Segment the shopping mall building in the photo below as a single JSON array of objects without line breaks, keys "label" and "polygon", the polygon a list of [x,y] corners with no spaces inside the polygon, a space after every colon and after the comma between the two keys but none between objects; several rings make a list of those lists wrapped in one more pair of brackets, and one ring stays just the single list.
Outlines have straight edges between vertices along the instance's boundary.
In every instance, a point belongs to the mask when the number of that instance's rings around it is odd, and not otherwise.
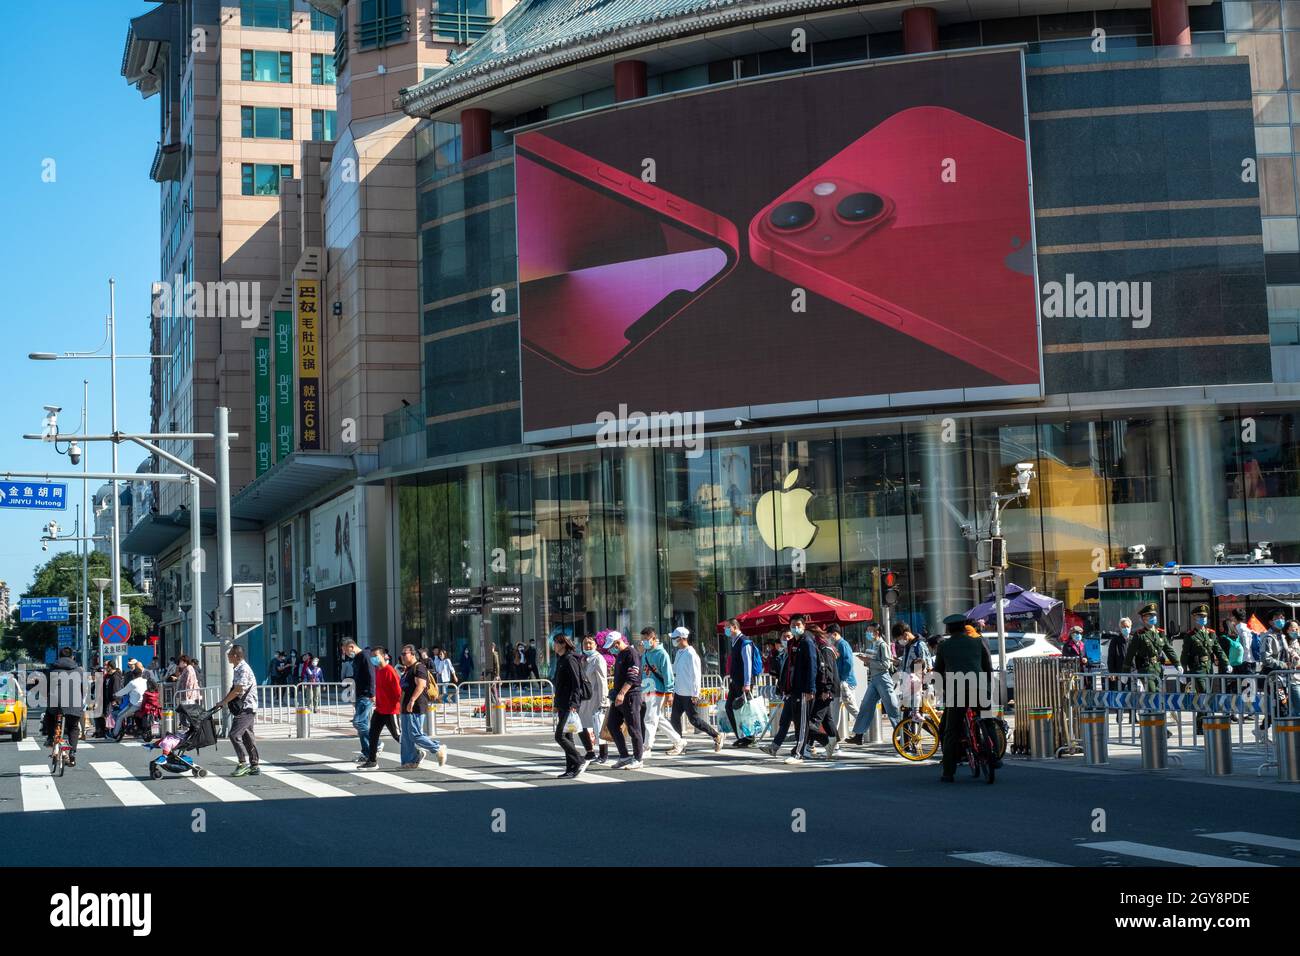
[{"label": "shopping mall building", "polygon": [[[303,282],[323,361],[309,397],[318,443],[274,448],[234,504],[270,561],[334,569],[340,603],[290,609],[281,584],[255,657],[282,645],[331,651],[338,636],[480,649],[484,636],[505,648],[555,634],[684,624],[698,632],[785,589],[804,586],[879,608],[881,570],[899,572],[902,615],[926,626],[981,599],[975,536],[988,530],[990,493],[1010,491],[1016,463],[1035,465],[1029,498],[1003,512],[1013,582],[1058,596],[1087,621],[1100,624],[1085,588],[1139,544],[1150,562],[1212,563],[1215,546],[1239,553],[1267,540],[1277,561],[1300,561],[1300,493],[1294,428],[1300,401],[1300,258],[1291,100],[1300,112],[1300,3],[944,0],[925,5],[797,0],[524,0],[506,9],[405,0],[310,0],[337,23],[338,141],[302,143],[301,172],[279,198],[281,283],[257,336],[302,347]],[[463,588],[518,587],[519,607],[461,614]],[[275,446],[281,396],[272,377],[245,404],[268,402]],[[298,354],[285,413],[301,424],[303,367]],[[304,601],[322,582],[284,574]],[[445,43],[449,23],[474,23],[457,43]]]}]

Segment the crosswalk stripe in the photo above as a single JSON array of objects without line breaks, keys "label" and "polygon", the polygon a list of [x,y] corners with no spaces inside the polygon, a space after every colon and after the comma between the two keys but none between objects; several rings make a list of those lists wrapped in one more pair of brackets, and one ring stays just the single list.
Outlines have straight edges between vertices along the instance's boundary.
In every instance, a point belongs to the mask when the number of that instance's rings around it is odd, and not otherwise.
[{"label": "crosswalk stripe", "polygon": [[[712,759],[719,755],[702,753],[697,756],[666,758],[676,764],[692,767],[716,767],[720,769],[760,774],[782,773],[789,772],[781,768],[765,766],[751,758],[741,755],[736,755],[739,759],[728,761],[717,761]],[[555,752],[541,748],[504,745],[488,745],[490,749],[507,751],[542,756],[556,756]],[[675,777],[676,773],[662,773],[654,774],[653,771],[670,768],[649,768],[652,775]],[[699,776],[685,771],[680,771],[688,777]],[[643,766],[641,772],[647,772],[647,768]]]},{"label": "crosswalk stripe", "polygon": [[[535,784],[519,781],[505,780],[496,776],[466,768],[447,765],[440,767],[435,764],[427,768],[422,765],[421,770],[427,770],[431,772],[444,775],[467,782],[478,783],[497,789],[507,789],[534,788]],[[380,753],[380,759],[396,761],[400,762],[399,756]]]},{"label": "crosswalk stripe", "polygon": [[152,791],[134,774],[127,770],[121,763],[110,761],[100,761],[90,765],[124,806],[162,805],[164,801]]},{"label": "crosswalk stripe", "polygon": [[[314,796],[329,797],[353,796],[353,793],[323,782],[315,780],[306,775],[264,763],[259,764],[261,774],[273,780]],[[230,762],[238,763],[238,757],[229,756],[224,759]]]},{"label": "crosswalk stripe", "polygon": [[1065,867],[1069,865],[1019,855],[1012,853],[997,851],[958,853],[949,854],[952,858],[993,866],[1044,867]]},{"label": "crosswalk stripe", "polygon": [[1236,843],[1300,852],[1300,840],[1244,831],[1230,831],[1220,833],[1198,834],[1200,837]]},{"label": "crosswalk stripe", "polygon": [[189,775],[192,782],[199,787],[221,802],[235,802],[258,801],[261,797],[239,787],[226,778],[209,775],[205,777],[196,777]]},{"label": "crosswalk stripe", "polygon": [[21,792],[24,811],[63,810],[64,806],[47,765],[21,765],[20,769],[21,779]]},{"label": "crosswalk stripe", "polygon": [[[472,755],[473,759],[480,760],[492,764],[517,768],[523,770],[551,776],[558,779],[559,764],[550,765],[528,762],[521,762],[509,757],[475,751]],[[581,777],[573,778],[580,783],[611,783],[624,782],[617,778],[595,772],[587,771]]]},{"label": "crosswalk stripe", "polygon": [[883,868],[885,865],[863,860],[862,862],[856,862],[829,864],[820,864],[819,866],[823,868]]},{"label": "crosswalk stripe", "polygon": [[627,774],[642,773],[669,779],[703,778],[707,775],[697,772],[658,767],[651,767],[643,764],[641,768],[634,770],[624,770],[618,772]]},{"label": "crosswalk stripe", "polygon": [[22,739],[17,742],[17,749],[20,751],[24,751],[31,752],[40,749],[36,741],[31,739]]},{"label": "crosswalk stripe", "polygon": [[343,762],[336,762],[335,758],[319,754],[306,754],[296,753],[291,755],[296,759],[321,764],[334,771],[344,773],[407,793],[437,793],[446,791],[433,785],[404,778],[399,775],[383,771],[371,770],[362,771],[356,769],[356,765]]},{"label": "crosswalk stripe", "polygon": [[1078,844],[1084,848],[1191,866],[1204,867],[1248,867],[1273,866],[1268,864],[1188,851],[1182,851],[1169,848],[1127,841],[1106,841],[1108,842]]}]

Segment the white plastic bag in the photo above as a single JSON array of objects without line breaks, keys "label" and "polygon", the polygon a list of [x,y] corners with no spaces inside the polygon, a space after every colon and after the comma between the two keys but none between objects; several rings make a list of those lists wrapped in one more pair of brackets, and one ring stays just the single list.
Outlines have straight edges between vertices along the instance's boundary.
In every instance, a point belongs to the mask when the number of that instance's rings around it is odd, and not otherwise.
[{"label": "white plastic bag", "polygon": [[576,734],[581,732],[583,728],[580,719],[576,710],[570,710],[564,720],[563,729],[566,734]]}]

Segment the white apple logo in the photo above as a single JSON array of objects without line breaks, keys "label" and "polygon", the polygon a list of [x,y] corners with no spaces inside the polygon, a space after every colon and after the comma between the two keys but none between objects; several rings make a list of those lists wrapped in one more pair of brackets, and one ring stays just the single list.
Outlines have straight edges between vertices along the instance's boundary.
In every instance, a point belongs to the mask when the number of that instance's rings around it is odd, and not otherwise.
[{"label": "white apple logo", "polygon": [[761,496],[755,507],[755,520],[761,539],[776,552],[786,548],[807,548],[815,538],[819,528],[807,518],[807,506],[813,495],[809,490],[800,487],[791,490],[798,478],[798,469],[794,469],[786,476],[780,491],[770,491]]}]

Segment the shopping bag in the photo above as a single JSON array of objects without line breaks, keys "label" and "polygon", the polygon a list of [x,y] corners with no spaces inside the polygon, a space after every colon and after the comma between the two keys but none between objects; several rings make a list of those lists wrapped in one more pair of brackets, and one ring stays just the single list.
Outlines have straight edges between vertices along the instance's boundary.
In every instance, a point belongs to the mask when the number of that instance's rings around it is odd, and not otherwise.
[{"label": "shopping bag", "polygon": [[576,710],[570,710],[565,719],[563,725],[563,732],[567,734],[576,734],[582,732],[582,725]]},{"label": "shopping bag", "polygon": [[606,717],[602,725],[599,735],[600,740],[607,743],[615,742],[609,728],[608,717]]},{"label": "shopping bag", "polygon": [[720,703],[716,709],[716,725],[720,732],[725,734],[732,732],[731,724],[724,705]]},{"label": "shopping bag", "polygon": [[755,696],[747,698],[743,706],[737,709],[736,716],[742,737],[756,737],[760,735],[765,727],[767,714],[766,707],[762,698]]}]

